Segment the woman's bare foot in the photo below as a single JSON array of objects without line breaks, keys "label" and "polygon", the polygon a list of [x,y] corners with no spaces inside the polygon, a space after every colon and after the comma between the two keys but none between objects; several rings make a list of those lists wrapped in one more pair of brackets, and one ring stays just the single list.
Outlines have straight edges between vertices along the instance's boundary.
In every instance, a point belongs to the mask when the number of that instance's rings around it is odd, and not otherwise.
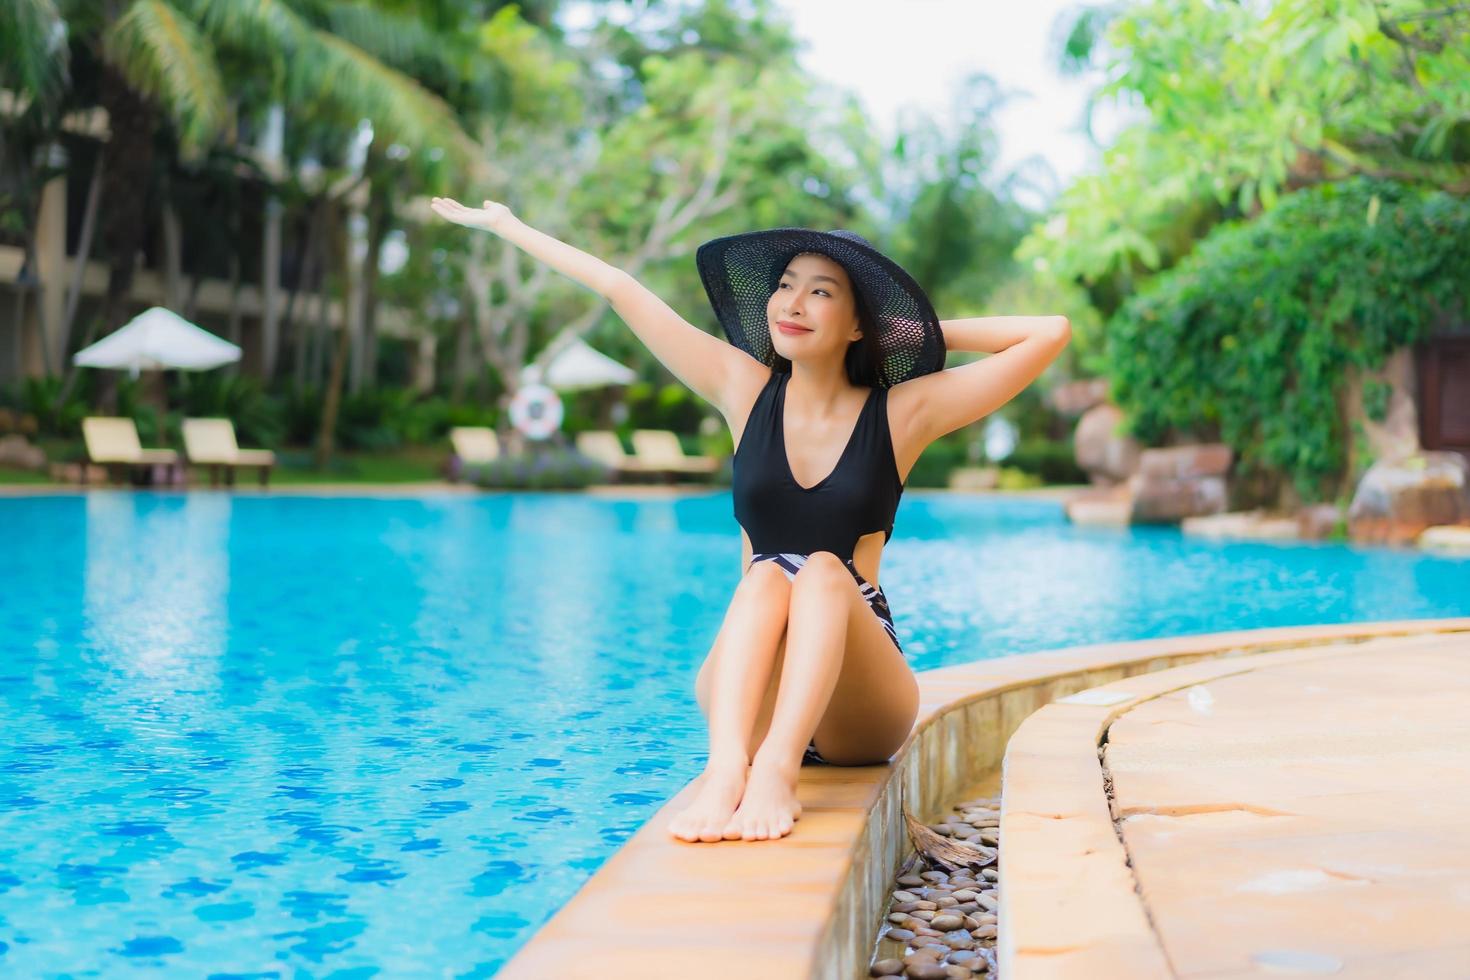
[{"label": "woman's bare foot", "polygon": [[723,838],[729,840],[748,840],[777,839],[790,833],[795,820],[799,819],[802,809],[795,792],[800,769],[800,760],[794,765],[771,762],[758,755],[750,770],[739,807],[724,826]]},{"label": "woman's bare foot", "polygon": [[693,802],[670,821],[668,827],[673,836],[691,842],[697,841],[714,842],[724,839],[723,831],[741,799],[746,783],[748,767],[744,759],[725,762],[709,762],[699,778],[701,785]]}]

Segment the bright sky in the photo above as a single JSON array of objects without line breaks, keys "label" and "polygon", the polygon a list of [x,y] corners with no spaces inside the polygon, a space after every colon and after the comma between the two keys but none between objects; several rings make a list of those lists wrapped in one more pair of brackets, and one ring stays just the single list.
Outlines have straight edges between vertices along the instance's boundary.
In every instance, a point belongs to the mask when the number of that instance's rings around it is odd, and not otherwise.
[{"label": "bright sky", "polygon": [[[856,92],[881,130],[890,135],[902,109],[914,105],[941,119],[963,75],[979,70],[989,75],[1014,98],[995,116],[1000,145],[999,174],[1004,174],[1030,155],[1042,157],[1056,174],[1055,182],[1042,173],[1033,179],[1053,194],[1078,174],[1097,168],[1100,154],[1080,129],[1087,94],[1102,83],[1099,75],[1064,78],[1056,68],[1064,24],[1057,17],[1076,10],[1080,4],[1063,0],[1028,0],[1024,4],[997,0],[908,0],[880,3],[845,0],[778,0],[806,47],[800,62],[814,76]],[[1096,138],[1106,144],[1128,117],[1106,102],[1093,114]],[[1027,198],[1024,203],[1039,207],[1043,200]]]},{"label": "bright sky", "polygon": [[[1023,204],[1038,208],[1073,178],[1100,165],[1099,151],[1080,130],[1086,98],[1102,81],[1098,73],[1065,79],[1057,69],[1061,35],[1069,20],[1057,18],[1078,9],[1085,0],[1027,0],[1023,3],[979,0],[777,0],[805,47],[799,61],[813,77],[857,93],[878,129],[889,139],[903,109],[914,105],[942,120],[963,76],[978,70],[990,75],[1011,98],[995,117],[1000,144],[995,176],[1001,177],[1032,155],[1043,159],[1054,175],[1033,170],[1028,176],[1042,190],[1038,196],[1017,192]],[[1094,112],[1094,133],[1105,146],[1131,116],[1107,101]],[[559,20],[574,31],[589,24],[592,10],[572,2],[563,7]],[[602,11],[613,18],[633,16],[612,5]]]}]

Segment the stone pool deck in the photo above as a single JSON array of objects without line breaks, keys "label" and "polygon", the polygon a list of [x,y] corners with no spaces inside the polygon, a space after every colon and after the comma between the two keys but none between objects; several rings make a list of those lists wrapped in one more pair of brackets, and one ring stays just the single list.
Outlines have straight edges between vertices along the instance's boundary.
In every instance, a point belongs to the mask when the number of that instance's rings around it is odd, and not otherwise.
[{"label": "stone pool deck", "polygon": [[1104,685],[1050,704],[1025,720],[1011,740],[1004,763],[999,967],[1005,978],[1170,977],[1211,980],[1274,976],[1467,978],[1470,970],[1470,634],[1445,632],[1374,639],[1202,662]]},{"label": "stone pool deck", "polygon": [[[498,977],[576,976],[581,967],[600,977],[854,978],[866,975],[895,869],[910,852],[903,812],[928,823],[1005,763],[1000,943],[1011,955],[1003,977],[1168,977],[1177,975],[1135,887],[1124,846],[1114,829],[1098,749],[1111,720],[1175,691],[1195,713],[1197,676],[1163,676],[1177,669],[1205,671],[1217,717],[1248,726],[1250,716],[1229,708],[1247,689],[1214,691],[1215,676],[1246,674],[1275,656],[1283,668],[1334,656],[1380,667],[1370,685],[1379,695],[1324,718],[1312,713],[1345,689],[1335,680],[1323,691],[1279,692],[1274,710],[1254,712],[1300,734],[1299,763],[1321,780],[1336,772],[1343,781],[1315,794],[1352,809],[1335,825],[1324,816],[1302,834],[1277,834],[1274,854],[1335,882],[1313,837],[1358,835],[1366,847],[1383,849],[1401,818],[1401,794],[1413,796],[1387,752],[1433,754],[1423,726],[1465,743],[1448,704],[1466,704],[1464,682],[1452,690],[1444,673],[1470,668],[1470,617],[1239,631],[1040,652],[921,672],[921,714],[908,740],[887,766],[803,768],[798,792],[804,811],[792,834],[774,841],[689,843],[671,837],[666,824],[692,798],[692,783],[675,795],[507,962]],[[1406,913],[1390,907],[1396,895],[1424,911],[1449,894],[1466,910],[1465,866],[1420,896],[1409,878],[1380,895],[1386,875],[1425,872],[1457,845],[1462,863],[1470,852],[1464,834],[1432,821],[1441,800],[1463,821],[1468,815],[1462,753],[1458,770],[1445,764],[1440,784],[1461,786],[1420,801],[1412,853],[1361,860],[1354,874],[1377,883],[1347,888],[1357,933],[1392,937]],[[1195,918],[1197,895],[1181,896],[1180,935],[1200,953],[1195,976],[1242,977],[1253,964],[1229,957],[1246,948],[1249,904],[1277,898],[1269,889],[1322,881],[1312,874],[1275,878],[1264,872],[1263,888],[1237,897],[1224,920]],[[1172,772],[1187,797],[1201,786],[1193,767],[1149,765],[1160,745],[1135,736],[1136,753],[1119,748],[1118,763],[1136,769],[1120,780],[1143,808],[1160,806]],[[1217,749],[1217,767],[1239,778],[1258,771],[1278,789],[1325,784],[1274,777],[1227,738]],[[1043,706],[1106,684],[1117,689],[1053,707],[1075,721],[1054,733],[1044,720],[1027,729],[1025,752],[1006,743]],[[1208,867],[1219,873],[1238,861],[1229,827],[1200,823],[1226,851]],[[1151,732],[1205,741],[1206,730],[1160,717]],[[1410,689],[1441,691],[1443,703],[1432,714]],[[1044,835],[1064,827],[1076,833],[1057,851]],[[1027,877],[1021,867],[1044,858],[1051,876]],[[1273,932],[1265,950],[1300,951]],[[1223,811],[1247,822],[1279,818],[1241,811]],[[1381,960],[1374,975],[1462,976],[1466,973],[1384,973]],[[1280,958],[1282,970],[1322,960]],[[1174,860],[1165,855],[1158,866],[1167,882]],[[1128,728],[1149,731],[1152,713]],[[1418,671],[1437,671],[1415,687]]]}]

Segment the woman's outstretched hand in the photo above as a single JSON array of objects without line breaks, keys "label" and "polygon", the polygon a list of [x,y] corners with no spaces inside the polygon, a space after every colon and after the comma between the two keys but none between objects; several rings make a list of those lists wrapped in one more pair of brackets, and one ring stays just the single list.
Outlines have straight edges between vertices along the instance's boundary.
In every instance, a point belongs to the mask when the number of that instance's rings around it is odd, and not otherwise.
[{"label": "woman's outstretched hand", "polygon": [[442,217],[452,222],[469,227],[480,228],[494,232],[513,217],[507,205],[488,200],[484,201],[482,209],[469,208],[450,198],[433,197],[431,201],[431,209]]}]

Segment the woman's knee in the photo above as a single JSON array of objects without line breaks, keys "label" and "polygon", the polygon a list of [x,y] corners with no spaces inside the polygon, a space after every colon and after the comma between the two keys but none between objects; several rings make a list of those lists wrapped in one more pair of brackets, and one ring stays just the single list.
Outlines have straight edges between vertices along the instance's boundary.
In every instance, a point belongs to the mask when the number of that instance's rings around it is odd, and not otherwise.
[{"label": "woman's knee", "polygon": [[796,594],[814,591],[830,592],[844,587],[853,581],[851,573],[844,562],[832,552],[823,551],[813,553],[807,557],[806,563],[798,571],[792,584],[793,598]]},{"label": "woman's knee", "polygon": [[772,561],[762,561],[754,564],[748,569],[737,587],[737,591],[744,595],[756,595],[770,598],[783,599],[790,595],[791,583],[783,570]]},{"label": "woman's knee", "polygon": [[757,561],[744,575],[735,588],[735,602],[756,602],[762,609],[783,610],[791,601],[791,582],[774,561]]}]

